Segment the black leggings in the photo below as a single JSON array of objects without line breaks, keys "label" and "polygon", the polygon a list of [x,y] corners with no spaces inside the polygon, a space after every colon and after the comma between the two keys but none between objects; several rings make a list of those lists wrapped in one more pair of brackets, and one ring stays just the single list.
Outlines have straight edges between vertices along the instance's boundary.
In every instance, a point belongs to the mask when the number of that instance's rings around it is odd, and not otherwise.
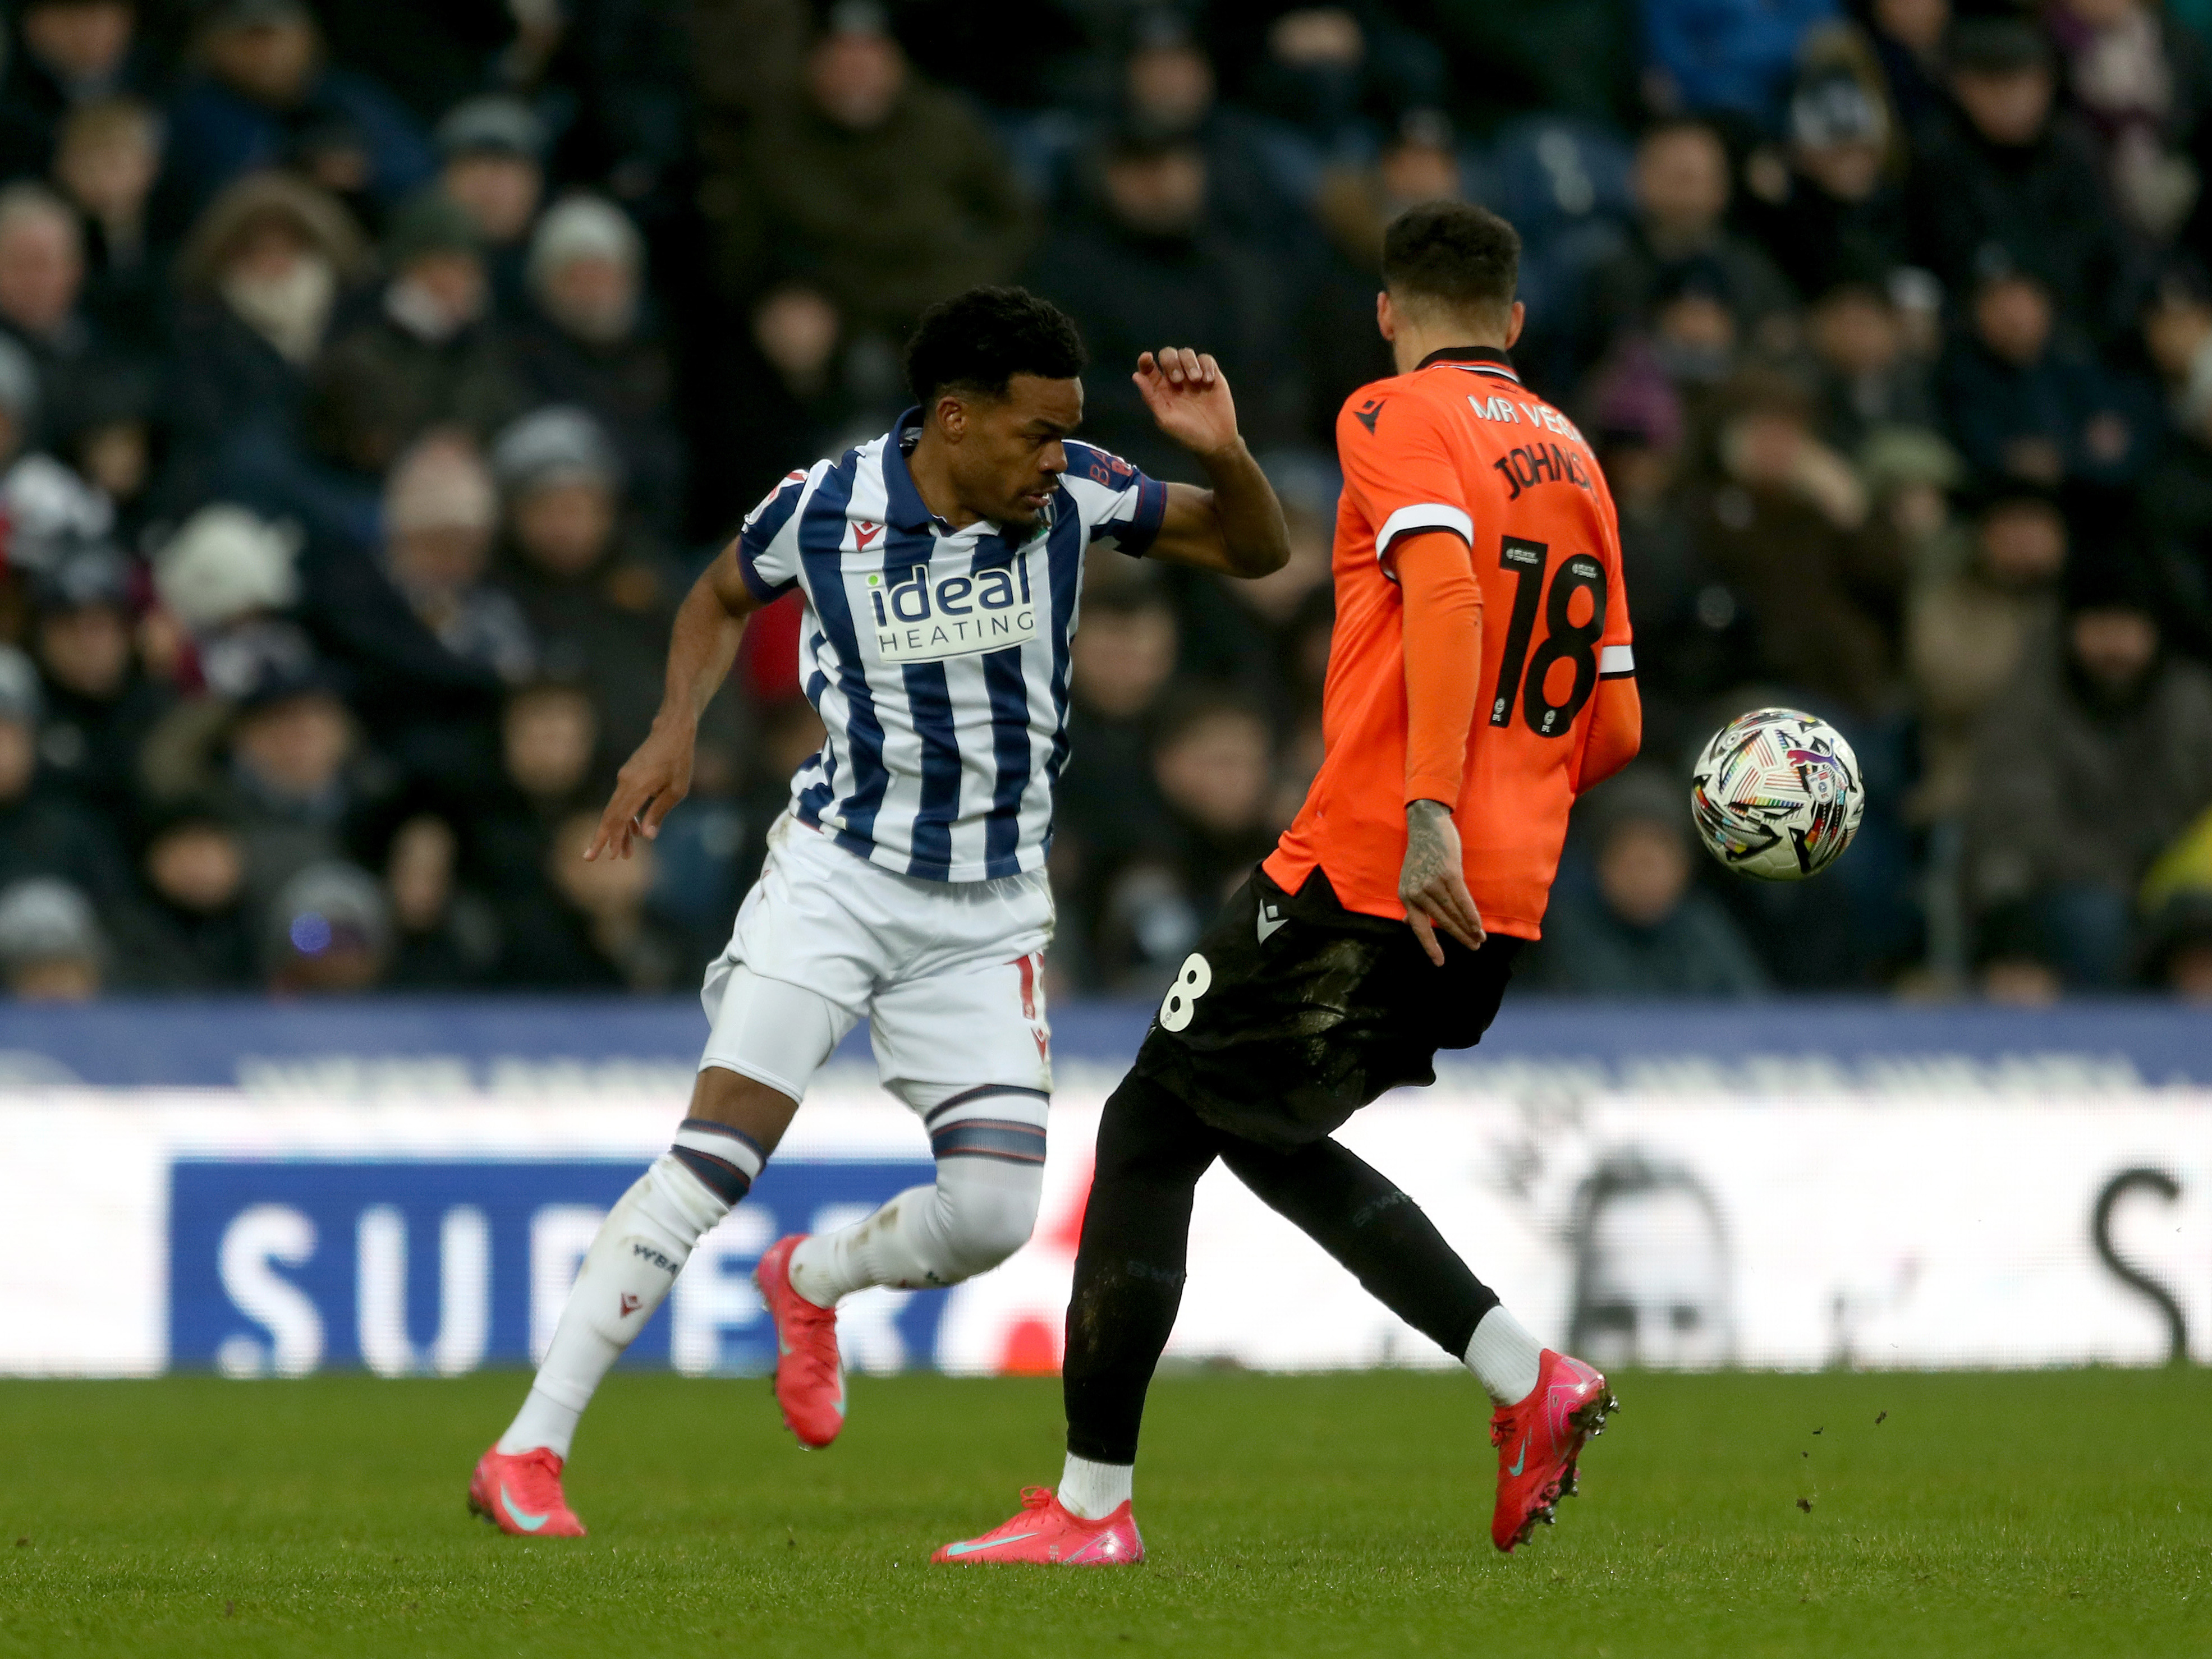
[{"label": "black leggings", "polygon": [[1212,1128],[1165,1088],[1133,1075],[1124,1079],[1104,1109],[1067,1319],[1063,1380],[1070,1452],[1097,1462],[1133,1463],[1147,1387],[1175,1322],[1185,1278],[1194,1189],[1218,1157],[1260,1198],[1317,1241],[1376,1297],[1455,1358],[1463,1355],[1476,1326],[1499,1298],[1473,1275],[1410,1196],[1332,1139],[1283,1153]]}]

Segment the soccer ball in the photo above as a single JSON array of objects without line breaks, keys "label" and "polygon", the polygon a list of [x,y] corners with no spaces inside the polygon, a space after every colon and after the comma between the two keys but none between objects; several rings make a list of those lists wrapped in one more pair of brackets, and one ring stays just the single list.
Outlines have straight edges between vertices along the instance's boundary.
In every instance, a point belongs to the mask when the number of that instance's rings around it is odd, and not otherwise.
[{"label": "soccer ball", "polygon": [[1723,726],[1709,742],[1694,765],[1691,805],[1697,829],[1708,850],[1727,867],[1755,878],[1772,881],[1799,880],[1818,873],[1840,856],[1859,827],[1866,799],[1856,757],[1841,733],[1812,715],[1786,708],[1764,708],[1743,714]]}]

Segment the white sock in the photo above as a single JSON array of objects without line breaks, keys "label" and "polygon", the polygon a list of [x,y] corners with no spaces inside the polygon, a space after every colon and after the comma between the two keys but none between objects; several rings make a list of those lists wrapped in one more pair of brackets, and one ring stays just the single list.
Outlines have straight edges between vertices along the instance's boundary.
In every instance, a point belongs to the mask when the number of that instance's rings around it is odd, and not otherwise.
[{"label": "white sock", "polygon": [[988,1096],[932,1119],[932,1144],[939,1159],[934,1185],[908,1189],[858,1223],[831,1233],[806,1237],[790,1258],[792,1285],[804,1297],[826,1309],[857,1290],[876,1285],[918,1290],[953,1285],[997,1266],[1028,1241],[1041,1199],[1046,1139],[1042,1102]]},{"label": "white sock", "polygon": [[1071,1454],[1066,1455],[1062,1478],[1055,1494],[1063,1508],[1080,1519],[1103,1521],[1133,1497],[1133,1466],[1094,1462]]},{"label": "white sock", "polygon": [[496,1448],[505,1455],[544,1446],[565,1461],[581,1413],[606,1372],[661,1304],[696,1244],[731,1208],[671,1153],[658,1159],[610,1212],[586,1254],[553,1339],[522,1407]]},{"label": "white sock", "polygon": [[1497,1405],[1511,1405],[1526,1398],[1538,1385],[1542,1346],[1501,1305],[1493,1307],[1480,1322],[1463,1360]]}]

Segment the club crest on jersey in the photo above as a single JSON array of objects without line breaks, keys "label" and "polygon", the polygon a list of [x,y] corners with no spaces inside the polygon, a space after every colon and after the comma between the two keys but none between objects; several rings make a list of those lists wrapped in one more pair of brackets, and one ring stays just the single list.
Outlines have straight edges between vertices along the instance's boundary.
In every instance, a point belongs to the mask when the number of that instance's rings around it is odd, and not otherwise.
[{"label": "club crest on jersey", "polygon": [[927,562],[865,576],[866,603],[878,659],[891,663],[927,662],[1023,646],[1038,636],[1038,620],[1026,553],[1006,563],[958,571],[939,571]]}]

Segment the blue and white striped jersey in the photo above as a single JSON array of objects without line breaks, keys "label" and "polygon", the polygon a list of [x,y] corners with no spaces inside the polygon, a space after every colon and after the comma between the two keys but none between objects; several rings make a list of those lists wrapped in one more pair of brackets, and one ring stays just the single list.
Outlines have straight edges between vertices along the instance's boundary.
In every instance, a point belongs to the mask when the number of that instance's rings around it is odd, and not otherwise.
[{"label": "blue and white striped jersey", "polygon": [[915,877],[958,883],[994,878],[1042,866],[1049,844],[1054,786],[1066,755],[1071,637],[1077,627],[1084,553],[1095,544],[1142,556],[1158,532],[1166,508],[1166,488],[1105,451],[1070,441],[1062,481],[1033,530],[1006,536],[987,521],[956,532],[924,506],[905,461],[921,417],[914,409],[889,434],[788,477],[749,516],[738,543],[743,579],[763,603],[798,586],[805,597],[800,672],[805,691],[828,727],[825,744],[793,777],[793,813],[870,862]]}]

